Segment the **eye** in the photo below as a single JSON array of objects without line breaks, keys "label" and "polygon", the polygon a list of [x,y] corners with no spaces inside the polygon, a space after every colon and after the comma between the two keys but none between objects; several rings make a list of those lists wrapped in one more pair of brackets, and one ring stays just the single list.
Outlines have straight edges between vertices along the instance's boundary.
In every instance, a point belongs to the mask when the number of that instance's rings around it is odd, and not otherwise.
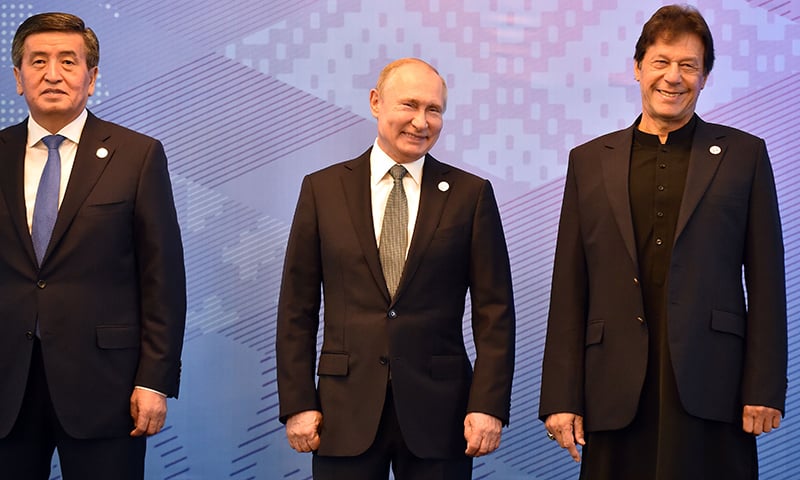
[{"label": "eye", "polygon": [[681,63],[680,66],[681,70],[685,72],[686,73],[696,73],[699,71],[699,67],[696,64],[692,63]]},{"label": "eye", "polygon": [[669,62],[663,59],[657,59],[652,61],[652,66],[655,68],[659,69],[666,68],[669,64]]}]

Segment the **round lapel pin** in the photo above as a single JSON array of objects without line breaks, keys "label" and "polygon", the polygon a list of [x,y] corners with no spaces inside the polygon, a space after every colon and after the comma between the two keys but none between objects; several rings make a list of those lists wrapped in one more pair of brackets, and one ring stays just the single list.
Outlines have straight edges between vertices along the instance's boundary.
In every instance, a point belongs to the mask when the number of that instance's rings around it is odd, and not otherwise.
[{"label": "round lapel pin", "polygon": [[445,181],[442,181],[438,183],[438,189],[443,192],[444,192],[448,191],[450,187],[449,183]]},{"label": "round lapel pin", "polygon": [[106,148],[102,147],[96,151],[96,156],[101,159],[103,159],[107,157],[109,153],[109,152]]},{"label": "round lapel pin", "polygon": [[709,148],[709,152],[714,155],[717,155],[721,153],[721,149],[719,146],[715,145],[714,145]]}]

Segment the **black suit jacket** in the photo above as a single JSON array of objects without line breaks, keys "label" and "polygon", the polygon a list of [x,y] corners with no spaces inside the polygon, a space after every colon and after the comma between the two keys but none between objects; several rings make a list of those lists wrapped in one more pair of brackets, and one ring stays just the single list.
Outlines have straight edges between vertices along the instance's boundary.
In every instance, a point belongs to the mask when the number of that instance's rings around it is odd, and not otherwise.
[{"label": "black suit jacket", "polygon": [[[667,314],[669,347],[680,399],[687,412],[703,419],[741,423],[742,405],[762,405],[784,410],[787,354],[785,283],[781,227],[773,175],[764,141],[744,132],[698,119],[667,279]],[[551,413],[570,412],[583,415],[587,431],[618,429],[627,425],[636,413],[647,364],[648,332],[638,280],[639,272],[628,188],[628,177],[634,126],[588,142],[571,151],[556,249],[539,413],[542,419]],[[747,289],[746,300],[742,281],[743,270]]]},{"label": "black suit jacket", "polygon": [[[66,432],[79,439],[126,435],[133,428],[129,404],[134,385],[151,388],[174,397],[178,394],[180,359],[186,307],[184,267],[181,241],[163,147],[158,141],[88,114],[71,174],[48,248],[39,269],[26,220],[23,179],[27,121],[0,131],[0,319],[0,439],[10,432],[22,404],[31,357],[35,325],[38,318],[44,364],[54,408]],[[108,152],[105,157],[97,152],[103,147]]]},{"label": "black suit jacket", "polygon": [[[515,322],[509,263],[500,219],[490,182],[426,156],[418,216],[402,278],[394,302],[390,298],[381,269],[372,221],[369,150],[358,158],[311,174],[304,179],[288,243],[278,312],[277,357],[281,421],[300,411],[315,409],[323,413],[319,455],[350,456],[364,452],[375,439],[390,376],[398,419],[410,450],[422,458],[452,457],[464,452],[463,421],[467,411],[484,412],[508,422],[513,364]],[[463,340],[462,325],[467,289],[471,295],[473,331],[477,357],[473,371]],[[318,366],[319,386],[314,381],[321,284],[324,298],[324,335]]]}]

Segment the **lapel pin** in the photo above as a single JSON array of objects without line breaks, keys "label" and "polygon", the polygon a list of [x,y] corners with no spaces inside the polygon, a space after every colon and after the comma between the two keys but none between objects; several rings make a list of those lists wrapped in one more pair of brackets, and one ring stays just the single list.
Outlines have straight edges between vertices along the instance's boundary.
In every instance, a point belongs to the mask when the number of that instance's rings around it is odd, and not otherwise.
[{"label": "lapel pin", "polygon": [[709,152],[714,155],[717,155],[721,153],[721,149],[719,146],[715,145],[714,145],[709,148]]},{"label": "lapel pin", "polygon": [[96,151],[96,156],[101,159],[103,159],[107,157],[109,153],[109,152],[106,148],[102,147]]},{"label": "lapel pin", "polygon": [[443,192],[444,192],[448,191],[450,187],[449,183],[445,181],[441,181],[438,185],[438,189]]}]

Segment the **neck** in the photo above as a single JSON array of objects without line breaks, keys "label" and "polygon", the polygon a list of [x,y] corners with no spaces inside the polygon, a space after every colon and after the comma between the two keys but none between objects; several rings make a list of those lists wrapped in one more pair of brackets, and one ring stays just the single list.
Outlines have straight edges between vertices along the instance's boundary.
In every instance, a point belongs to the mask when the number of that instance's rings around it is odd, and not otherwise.
[{"label": "neck", "polygon": [[667,140],[670,133],[680,129],[690,121],[692,117],[676,122],[668,122],[660,121],[643,116],[642,119],[637,127],[640,131],[653,135],[657,135],[661,143],[664,144]]},{"label": "neck", "polygon": [[42,127],[52,134],[56,134],[63,128],[71,122],[77,118],[77,116],[71,118],[57,117],[48,116],[44,118],[40,118],[31,114],[34,120]]}]

